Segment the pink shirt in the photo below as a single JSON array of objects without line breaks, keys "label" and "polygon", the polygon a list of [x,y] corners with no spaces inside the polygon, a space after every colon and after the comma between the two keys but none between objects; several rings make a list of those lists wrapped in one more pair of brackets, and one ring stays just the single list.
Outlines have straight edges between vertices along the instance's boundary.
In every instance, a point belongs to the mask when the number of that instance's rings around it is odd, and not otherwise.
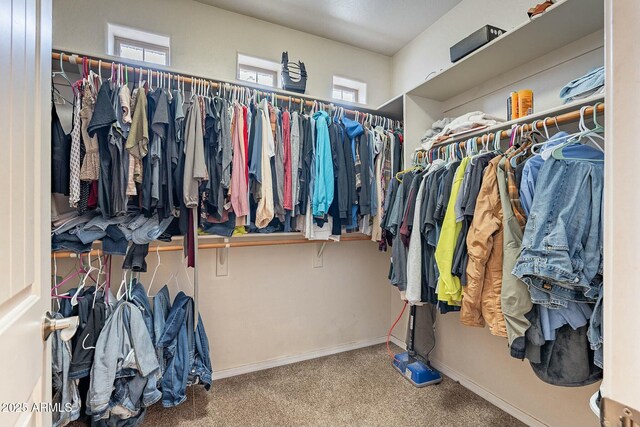
[{"label": "pink shirt", "polygon": [[290,113],[286,110],[282,116],[282,133],[284,148],[284,196],[283,207],[287,210],[293,210],[292,195],[292,182],[291,159],[290,123]]},{"label": "pink shirt", "polygon": [[245,127],[244,112],[241,106],[238,105],[234,106],[235,121],[235,125],[232,130],[232,139],[233,151],[231,179],[231,201],[232,207],[237,217],[245,216],[249,213],[249,209],[247,197],[248,186],[246,177],[247,175],[247,155],[245,147]]}]

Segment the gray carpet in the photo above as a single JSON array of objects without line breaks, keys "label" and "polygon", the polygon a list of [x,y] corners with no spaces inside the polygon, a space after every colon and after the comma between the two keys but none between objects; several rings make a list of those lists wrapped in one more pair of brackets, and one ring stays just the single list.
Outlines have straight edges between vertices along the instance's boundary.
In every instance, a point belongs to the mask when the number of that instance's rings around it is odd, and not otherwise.
[{"label": "gray carpet", "polygon": [[[524,424],[452,380],[445,377],[441,384],[420,389],[415,388],[392,368],[384,344],[217,381],[209,393],[199,388],[188,390],[188,400],[178,407],[170,409],[155,405],[149,409],[143,426],[172,427],[221,426],[455,426],[524,426]],[[400,352],[399,347],[393,346],[392,352]]]}]

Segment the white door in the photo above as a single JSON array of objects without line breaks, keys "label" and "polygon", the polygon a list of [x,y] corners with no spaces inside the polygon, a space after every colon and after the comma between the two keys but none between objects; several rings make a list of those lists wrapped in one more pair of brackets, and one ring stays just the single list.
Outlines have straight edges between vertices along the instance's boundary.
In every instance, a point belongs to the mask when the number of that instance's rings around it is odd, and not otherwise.
[{"label": "white door", "polygon": [[602,386],[601,418],[605,426],[640,425],[640,254],[638,243],[640,239],[640,191],[639,187],[640,141],[640,29],[640,1],[606,0],[605,16],[606,107],[605,214],[605,253],[604,332],[604,379]]},{"label": "white door", "polygon": [[33,403],[51,402],[50,347],[42,340],[41,327],[43,316],[50,304],[49,292],[50,270],[50,128],[51,0],[0,0],[0,139],[0,270],[2,277],[0,285],[0,426],[45,426],[51,424],[51,414],[46,412],[32,412]]}]

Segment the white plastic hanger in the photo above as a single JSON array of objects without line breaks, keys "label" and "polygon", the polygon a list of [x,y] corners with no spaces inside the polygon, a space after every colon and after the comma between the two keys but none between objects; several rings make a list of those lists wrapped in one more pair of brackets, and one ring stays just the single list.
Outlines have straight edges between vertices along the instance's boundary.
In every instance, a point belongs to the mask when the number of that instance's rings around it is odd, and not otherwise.
[{"label": "white plastic hanger", "polygon": [[92,309],[93,307],[94,309],[96,300],[98,293],[99,290],[104,288],[106,284],[106,274],[104,282],[100,283],[100,277],[103,273],[103,262],[102,257],[98,256],[99,263],[99,268],[96,279],[97,286],[95,290],[92,305]]},{"label": "white plastic hanger", "polygon": [[128,270],[123,270],[123,277],[119,287],[116,294],[116,300],[119,301],[123,299],[127,292],[127,274]]},{"label": "white plastic hanger", "polygon": [[88,257],[88,261],[89,269],[84,276],[82,281],[74,294],[71,299],[71,302],[72,306],[76,306],[78,303],[78,298],[80,293],[85,286],[86,284],[87,279],[93,271],[97,270],[91,263],[91,256],[89,251]]}]

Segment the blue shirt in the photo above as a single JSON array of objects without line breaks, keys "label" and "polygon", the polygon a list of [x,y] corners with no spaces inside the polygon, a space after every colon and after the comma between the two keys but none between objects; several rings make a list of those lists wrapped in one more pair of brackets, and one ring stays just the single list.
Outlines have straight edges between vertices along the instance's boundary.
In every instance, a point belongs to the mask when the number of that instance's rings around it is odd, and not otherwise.
[{"label": "blue shirt", "polygon": [[329,115],[324,111],[318,111],[312,116],[316,121],[316,129],[317,133],[316,140],[315,165],[315,178],[313,186],[312,207],[312,212],[313,216],[320,217],[324,216],[327,212],[333,200],[334,192],[334,183],[333,162],[329,137],[328,126],[330,119]]},{"label": "blue shirt", "polygon": [[[519,195],[522,206],[527,216],[529,216],[535,193],[536,184],[539,172],[545,161],[540,154],[536,154],[527,160],[523,169]],[[604,154],[599,150],[583,144],[578,143],[563,148],[563,155],[568,158],[576,158],[592,160],[603,160]],[[558,132],[544,145],[543,149],[547,149],[565,142],[569,134],[566,132]]]}]

